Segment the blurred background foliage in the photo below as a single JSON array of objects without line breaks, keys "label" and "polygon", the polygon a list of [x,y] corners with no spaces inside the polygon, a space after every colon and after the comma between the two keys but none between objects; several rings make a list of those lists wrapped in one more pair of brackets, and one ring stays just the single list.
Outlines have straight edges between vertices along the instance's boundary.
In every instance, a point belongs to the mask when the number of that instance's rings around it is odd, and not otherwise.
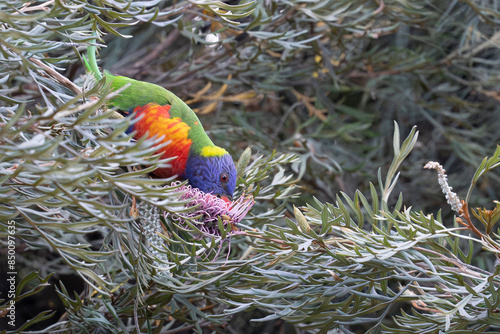
[{"label": "blurred background foliage", "polygon": [[[401,277],[373,269],[386,266],[389,272],[399,264],[365,258],[366,266],[354,271],[351,260],[363,250],[321,254],[309,246],[322,243],[285,223],[285,217],[296,219],[291,205],[309,205],[307,221],[338,238],[368,240],[374,219],[364,202],[342,209],[342,201],[363,194],[373,202],[379,196],[370,182],[383,189],[382,178],[376,178],[379,167],[384,175],[395,158],[393,150],[394,120],[405,135],[416,125],[420,133],[412,152],[400,166],[401,174],[389,202],[392,224],[404,224],[408,230],[429,217],[418,212],[439,213],[438,229],[453,228],[453,215],[432,172],[421,170],[427,160],[439,161],[447,169],[450,183],[463,199],[475,170],[485,156],[492,155],[500,137],[500,106],[500,9],[497,1],[334,1],[268,0],[246,1],[115,1],[0,1],[0,80],[2,172],[1,211],[3,232],[9,219],[18,221],[18,264],[28,285],[37,291],[49,281],[57,287],[57,295],[44,288],[37,296],[37,310],[29,310],[29,295],[17,311],[19,324],[47,309],[58,312],[34,329],[54,324],[52,329],[98,333],[135,331],[138,316],[142,332],[172,333],[181,331],[275,332],[297,330],[337,330],[360,332],[388,327],[414,329],[428,320],[420,314],[393,321],[405,311],[383,306],[396,304],[408,312],[410,305],[394,283]],[[262,234],[233,239],[231,259],[196,260],[208,247],[195,240],[176,240],[171,246],[184,261],[169,253],[166,261],[176,265],[172,282],[158,282],[142,246],[141,225],[128,215],[132,197],[171,213],[184,210],[169,190],[157,194],[162,181],[146,179],[149,170],[137,171],[131,166],[163,163],[151,156],[150,142],[135,143],[122,134],[128,122],[111,118],[112,113],[101,112],[104,102],[89,97],[110,93],[101,85],[94,86],[86,78],[80,57],[93,40],[92,31],[98,34],[100,66],[110,72],[154,83],[171,90],[196,110],[213,140],[238,158],[248,145],[255,152],[238,188],[253,192],[258,203],[242,227]],[[466,248],[463,261],[485,269],[484,277],[468,285],[492,284],[493,289],[486,299],[495,294],[496,279],[485,280],[494,273],[495,247],[465,242],[467,233],[453,242],[449,239],[433,251],[458,253],[458,246]],[[491,207],[498,196],[498,176],[491,172],[479,179],[469,205]],[[449,311],[450,316],[421,327],[422,333],[445,328],[465,329],[471,318]],[[360,283],[357,295],[334,289],[326,299],[322,285],[343,280],[340,274]],[[413,207],[414,217],[407,221],[396,214],[403,206],[395,204],[401,191],[405,196],[404,204]],[[353,218],[347,212],[354,214],[361,229],[351,235],[340,229],[334,233],[327,225],[348,226]],[[386,237],[369,241],[367,247],[402,241],[390,233]],[[283,246],[300,251],[276,255],[271,240],[283,240]],[[370,278],[384,282],[375,287],[389,296],[386,300],[367,288]],[[413,265],[409,247],[392,245]],[[312,270],[327,265],[344,269],[336,273]],[[268,319],[248,327],[245,317]],[[497,322],[485,320],[474,328],[480,331]],[[310,308],[300,303],[310,292]],[[283,301],[298,301],[287,310]],[[467,285],[456,276],[453,285]],[[335,312],[327,307],[328,302],[335,304]],[[285,233],[300,235],[297,241]],[[267,295],[284,288],[283,294]],[[38,268],[40,277],[29,272]],[[373,204],[373,216],[379,205]]]}]

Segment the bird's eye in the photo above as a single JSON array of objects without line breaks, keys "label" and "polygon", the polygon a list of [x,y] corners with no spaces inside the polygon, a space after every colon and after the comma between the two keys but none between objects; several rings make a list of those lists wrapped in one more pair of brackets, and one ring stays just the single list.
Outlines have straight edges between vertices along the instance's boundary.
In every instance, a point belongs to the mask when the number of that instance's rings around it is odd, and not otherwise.
[{"label": "bird's eye", "polygon": [[225,183],[228,182],[228,178],[229,179],[227,174],[226,173],[222,173],[220,176],[220,178],[221,182]]}]

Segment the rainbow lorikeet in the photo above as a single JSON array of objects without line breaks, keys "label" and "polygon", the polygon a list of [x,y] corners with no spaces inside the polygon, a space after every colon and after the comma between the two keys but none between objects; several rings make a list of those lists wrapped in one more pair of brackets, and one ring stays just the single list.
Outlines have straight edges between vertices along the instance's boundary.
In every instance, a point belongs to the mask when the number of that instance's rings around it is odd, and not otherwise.
[{"label": "rainbow lorikeet", "polygon": [[[113,75],[107,71],[103,71],[106,81],[110,83],[112,89],[116,90],[130,84],[121,94],[109,100],[109,103],[125,115],[138,119],[133,125],[131,131],[135,131],[135,138],[139,140],[142,136],[155,137],[163,137],[163,142],[171,141],[168,145],[160,148],[157,153],[162,153],[162,158],[176,158],[169,162],[171,166],[167,168],[158,168],[153,173],[160,177],[170,177],[176,175],[183,180],[187,179],[190,185],[204,192],[219,196],[226,200],[232,198],[235,188],[237,175],[235,166],[231,156],[225,149],[215,146],[204,130],[202,125],[193,110],[179,98],[171,92],[157,85],[132,79],[127,77]],[[102,78],[95,57],[95,46],[89,46],[88,51],[89,60],[83,59],[87,68],[98,79]]]}]

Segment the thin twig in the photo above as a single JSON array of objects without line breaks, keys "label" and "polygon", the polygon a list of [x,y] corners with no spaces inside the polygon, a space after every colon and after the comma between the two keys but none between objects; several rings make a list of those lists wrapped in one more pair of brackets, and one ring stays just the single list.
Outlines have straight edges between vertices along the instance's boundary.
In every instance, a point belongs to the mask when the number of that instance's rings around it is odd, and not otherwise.
[{"label": "thin twig", "polygon": [[136,296],[134,304],[134,317],[135,325],[137,333],[138,334],[142,333],[141,332],[138,321],[138,316],[137,312],[138,308],[139,296]]},{"label": "thin twig", "polygon": [[54,0],[50,0],[46,2],[35,6],[32,6],[30,7],[31,2],[26,3],[19,11],[20,12],[15,12],[11,15],[17,15],[20,13],[22,13],[30,11],[42,10],[47,11],[49,8],[47,6],[52,4],[56,1]]},{"label": "thin twig", "polygon": [[180,33],[178,29],[174,29],[176,30],[171,31],[169,35],[160,43],[148,54],[145,57],[138,61],[133,64],[133,68],[135,69],[139,69],[145,66],[150,63],[157,58],[158,58],[161,52],[169,47],[180,35]]},{"label": "thin twig", "polygon": [[[488,238],[480,231],[476,228],[472,222],[470,215],[468,204],[466,201],[462,200],[461,203],[462,203],[462,207],[459,211],[461,216],[456,218],[456,222],[464,226],[475,234],[483,241],[488,243],[488,245],[497,250],[500,251],[500,247],[488,241]],[[499,256],[497,252],[497,254],[497,259]]]},{"label": "thin twig", "polygon": [[66,87],[72,91],[76,94],[82,94],[82,93],[81,89],[68,79],[39,60],[35,58],[32,57],[28,59],[34,63],[38,66],[42,68],[47,74]]}]

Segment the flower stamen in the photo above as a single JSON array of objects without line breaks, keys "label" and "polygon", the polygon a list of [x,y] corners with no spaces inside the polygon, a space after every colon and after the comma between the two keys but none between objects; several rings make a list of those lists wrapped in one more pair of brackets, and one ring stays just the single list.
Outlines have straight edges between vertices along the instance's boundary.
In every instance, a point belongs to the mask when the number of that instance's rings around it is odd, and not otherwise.
[{"label": "flower stamen", "polygon": [[427,169],[435,169],[438,173],[438,182],[441,187],[442,191],[445,195],[448,204],[451,206],[452,210],[456,211],[457,213],[461,214],[460,210],[462,209],[462,204],[458,196],[452,189],[448,184],[446,172],[442,165],[437,162],[430,161],[422,168]]},{"label": "flower stamen", "polygon": [[[221,233],[218,223],[219,218],[221,219],[225,230],[230,223],[231,228],[228,234],[230,235],[239,230],[236,226],[246,215],[255,203],[252,196],[247,196],[243,195],[233,202],[228,202],[214,195],[202,191],[189,185],[179,185],[182,184],[178,181],[171,184],[171,186],[179,186],[175,191],[181,193],[179,200],[189,200],[185,207],[194,209],[190,212],[184,213],[181,215],[171,215],[171,219],[183,226],[187,225],[186,220],[195,220],[197,228],[206,236],[211,236],[220,237]],[[164,214],[168,217],[168,212]]]}]

